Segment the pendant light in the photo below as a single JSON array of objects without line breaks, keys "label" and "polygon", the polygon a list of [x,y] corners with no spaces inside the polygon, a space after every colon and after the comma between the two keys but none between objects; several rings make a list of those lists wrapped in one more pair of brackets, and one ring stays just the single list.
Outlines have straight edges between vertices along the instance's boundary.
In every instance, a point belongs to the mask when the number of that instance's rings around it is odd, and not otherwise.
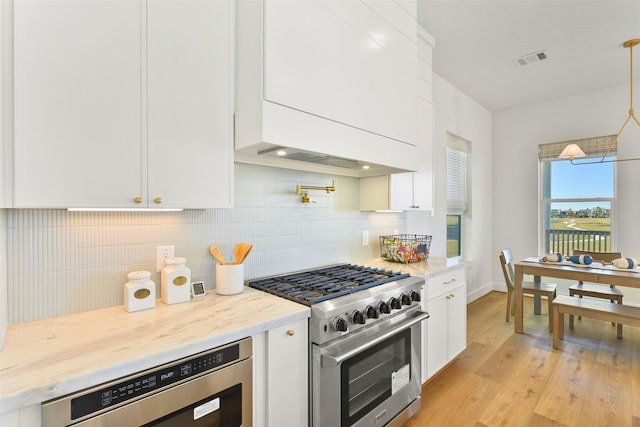
[{"label": "pendant light", "polygon": [[622,132],[630,120],[633,119],[638,126],[640,126],[640,122],[635,115],[633,107],[633,47],[640,44],[640,39],[632,39],[623,43],[623,47],[629,48],[630,54],[630,105],[628,115],[621,128],[613,140],[600,160],[575,163],[573,159],[587,156],[576,143],[568,144],[559,156],[559,158],[568,159],[575,165],[616,162],[625,161],[640,160],[640,158],[632,158],[605,160],[605,159],[617,142]]}]

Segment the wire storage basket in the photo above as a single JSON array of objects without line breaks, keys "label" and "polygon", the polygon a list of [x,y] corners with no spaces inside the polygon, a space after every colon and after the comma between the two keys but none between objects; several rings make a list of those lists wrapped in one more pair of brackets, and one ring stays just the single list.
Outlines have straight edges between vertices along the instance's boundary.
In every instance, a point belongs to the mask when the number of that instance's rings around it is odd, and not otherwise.
[{"label": "wire storage basket", "polygon": [[410,263],[423,261],[428,259],[432,235],[426,235],[399,234],[400,235],[380,236],[380,247],[381,257],[388,261],[402,263]]}]

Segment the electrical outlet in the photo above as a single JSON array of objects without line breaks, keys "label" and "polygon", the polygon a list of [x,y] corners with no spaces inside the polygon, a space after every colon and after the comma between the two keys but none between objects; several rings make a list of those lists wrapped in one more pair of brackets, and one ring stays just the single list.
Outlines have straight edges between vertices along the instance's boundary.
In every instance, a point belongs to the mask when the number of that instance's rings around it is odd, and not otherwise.
[{"label": "electrical outlet", "polygon": [[175,256],[175,245],[168,245],[166,246],[157,246],[157,272],[160,272],[163,267],[164,269],[164,260]]},{"label": "electrical outlet", "polygon": [[362,234],[362,246],[365,247],[369,245],[369,235],[368,231],[363,231]]}]

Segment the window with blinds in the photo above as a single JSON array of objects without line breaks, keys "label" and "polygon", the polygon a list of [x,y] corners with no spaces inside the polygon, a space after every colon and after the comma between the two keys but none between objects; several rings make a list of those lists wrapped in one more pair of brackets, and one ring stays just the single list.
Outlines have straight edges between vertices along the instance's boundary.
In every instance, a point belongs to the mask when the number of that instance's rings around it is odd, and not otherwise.
[{"label": "window with blinds", "polygon": [[583,151],[587,158],[602,158],[609,149],[607,156],[615,156],[617,153],[617,146],[611,147],[616,135],[603,136],[567,141],[539,144],[538,155],[540,161],[558,161],[565,160],[558,157],[567,145],[572,144],[577,144]]},{"label": "window with blinds", "polygon": [[468,189],[467,174],[467,165],[468,143],[467,141],[453,135],[448,134],[446,154],[447,162],[447,208],[450,213],[456,212],[460,213],[466,211],[468,203],[467,198]]},{"label": "window with blinds", "polygon": [[462,233],[462,221],[463,215],[468,206],[468,149],[469,143],[464,139],[448,134],[446,154],[447,166],[447,255],[448,258],[456,257],[461,255]]},{"label": "window with blinds", "polygon": [[[557,157],[569,143],[577,144],[585,153],[587,158],[601,159],[614,141],[615,135],[610,135],[583,139],[543,144],[539,145],[538,154],[540,165],[541,190],[540,209],[541,253],[559,252],[565,255],[572,255],[575,249],[599,252],[608,252],[615,248],[614,230],[615,190],[615,174],[614,163],[596,163],[573,166],[569,160]],[[617,153],[615,145],[607,154],[607,158],[614,157]]]}]

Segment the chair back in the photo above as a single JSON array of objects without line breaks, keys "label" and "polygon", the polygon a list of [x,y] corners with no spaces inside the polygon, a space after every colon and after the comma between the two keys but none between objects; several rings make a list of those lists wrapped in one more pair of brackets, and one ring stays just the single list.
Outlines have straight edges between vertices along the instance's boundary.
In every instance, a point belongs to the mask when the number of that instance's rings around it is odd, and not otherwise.
[{"label": "chair back", "polygon": [[512,263],[513,259],[512,253],[510,249],[506,249],[500,252],[499,257],[506,285],[509,291],[512,291],[514,287],[514,272]]},{"label": "chair back", "polygon": [[622,252],[600,252],[586,251],[574,249],[573,254],[576,255],[590,255],[593,259],[593,261],[604,263],[606,262],[610,262],[614,260],[622,257]]}]

